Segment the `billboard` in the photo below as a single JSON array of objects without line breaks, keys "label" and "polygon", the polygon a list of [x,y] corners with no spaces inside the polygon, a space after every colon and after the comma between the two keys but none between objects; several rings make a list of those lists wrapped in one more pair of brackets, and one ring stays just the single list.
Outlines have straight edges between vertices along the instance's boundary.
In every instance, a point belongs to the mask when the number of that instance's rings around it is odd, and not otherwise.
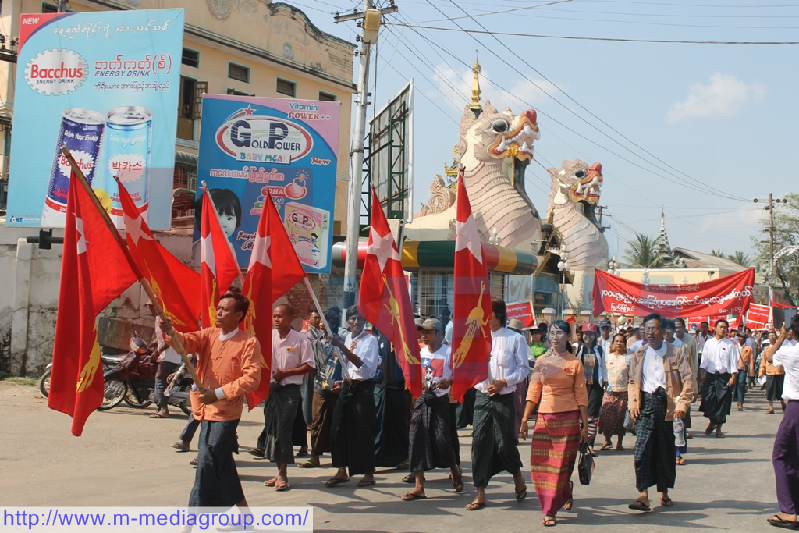
[{"label": "billboard", "polygon": [[[198,164],[198,183],[205,181],[240,266],[247,268],[261,210],[267,194],[271,194],[305,272],[330,273],[333,231],[340,102],[251,97],[228,95],[204,95],[202,107],[202,123]],[[195,226],[195,261],[198,262],[199,226]],[[203,193],[198,186],[198,201]]]},{"label": "billboard", "polygon": [[66,145],[119,228],[123,224],[115,177],[123,181],[152,229],[170,228],[172,180],[173,175],[184,14],[182,9],[165,10],[144,10],[22,14],[21,19],[13,120],[10,168],[10,185],[6,225],[12,226],[64,227],[70,168],[65,157],[60,154],[60,146]]}]

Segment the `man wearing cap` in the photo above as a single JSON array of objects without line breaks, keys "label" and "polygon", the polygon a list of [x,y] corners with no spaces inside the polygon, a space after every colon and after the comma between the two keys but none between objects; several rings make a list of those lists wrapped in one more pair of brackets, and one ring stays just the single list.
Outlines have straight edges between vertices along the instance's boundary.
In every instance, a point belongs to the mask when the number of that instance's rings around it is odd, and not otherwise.
[{"label": "man wearing cap", "polygon": [[158,362],[153,391],[153,399],[157,407],[157,412],[150,415],[150,418],[169,418],[168,398],[164,394],[167,384],[167,377],[178,370],[182,361],[175,349],[168,345],[165,341],[163,332],[161,319],[156,312],[152,301],[148,300],[145,305],[155,318],[154,329],[154,339],[157,343],[156,351],[151,355]]},{"label": "man wearing cap", "polygon": [[604,351],[597,341],[597,326],[586,321],[581,328],[584,342],[580,346],[576,356],[583,364],[588,395],[588,405],[587,409],[588,423],[588,449],[591,454],[596,455],[593,448],[597,430],[597,426],[605,388],[608,382]]},{"label": "man wearing cap", "polygon": [[633,335],[628,338],[627,345],[628,347],[627,354],[630,355],[636,352],[640,348],[646,344],[646,340],[645,340],[642,332],[640,323],[636,323],[633,327]]},{"label": "man wearing cap", "polygon": [[410,445],[409,462],[410,470],[415,477],[415,488],[402,497],[403,501],[427,498],[424,491],[424,471],[438,468],[450,468],[450,478],[457,493],[463,491],[463,486],[460,469],[457,464],[456,454],[451,442],[449,397],[448,392],[452,382],[451,353],[450,347],[444,343],[444,334],[442,324],[437,318],[428,318],[422,323],[421,330],[426,342],[420,353],[422,366],[423,392],[415,401],[410,428]]}]

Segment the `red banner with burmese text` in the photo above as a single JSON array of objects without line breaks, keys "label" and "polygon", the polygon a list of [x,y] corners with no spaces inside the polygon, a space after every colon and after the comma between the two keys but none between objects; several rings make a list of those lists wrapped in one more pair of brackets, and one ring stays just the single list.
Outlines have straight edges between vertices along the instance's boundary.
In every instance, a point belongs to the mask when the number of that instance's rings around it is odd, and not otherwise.
[{"label": "red banner with burmese text", "polygon": [[522,325],[522,329],[526,329],[535,327],[536,323],[533,311],[533,303],[529,301],[525,302],[513,303],[506,304],[506,314],[508,320],[517,319],[521,321]]},{"label": "red banner with burmese text", "polygon": [[750,305],[754,280],[754,269],[748,269],[744,271],[706,282],[684,285],[646,285],[624,279],[597,269],[593,291],[593,315],[597,316],[605,312],[631,314],[642,316],[652,313],[657,313],[670,318],[706,315],[720,315],[745,313]]}]

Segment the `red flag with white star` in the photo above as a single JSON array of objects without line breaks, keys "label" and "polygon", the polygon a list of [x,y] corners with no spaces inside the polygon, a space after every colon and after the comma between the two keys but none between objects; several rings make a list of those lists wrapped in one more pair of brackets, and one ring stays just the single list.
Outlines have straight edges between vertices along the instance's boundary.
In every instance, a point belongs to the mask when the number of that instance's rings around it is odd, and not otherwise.
[{"label": "red flag with white star", "polygon": [[139,277],[136,266],[130,263],[120,243],[92,201],[88,193],[73,174],[70,180],[62,256],[59,296],[48,405],[52,409],[68,414],[73,418],[71,433],[80,436],[88,416],[101,405],[104,393],[103,369],[96,325],[96,316]]},{"label": "red flag with white star", "polygon": [[[246,396],[249,411],[268,397],[271,379],[272,329],[272,304],[281,296],[305,277],[304,271],[273,202],[271,195],[267,195],[259,220],[258,226],[243,287],[243,293],[250,301],[249,311],[242,325],[242,329],[256,336],[261,345],[261,354],[262,376],[258,390]],[[279,265],[278,269],[273,269],[273,265]]]},{"label": "red flag with white star", "polygon": [[119,183],[119,196],[123,211],[127,245],[142,274],[149,282],[157,296],[164,313],[172,320],[175,329],[182,332],[195,331],[199,329],[200,301],[197,297],[200,292],[200,274],[182,263],[162,246],[154,237],[142,215],[122,183]]},{"label": "red flag with white star", "polygon": [[240,270],[228,240],[220,225],[217,213],[210,198],[210,194],[206,190],[203,197],[201,219],[201,265],[200,269],[201,283],[200,301],[201,323],[203,328],[216,326],[216,310],[219,301],[231,284],[240,274]]},{"label": "red flag with white star", "polygon": [[358,305],[359,313],[392,341],[408,388],[415,398],[422,394],[422,380],[419,345],[417,341],[413,310],[406,280],[397,247],[376,192],[372,190],[372,208],[370,233],[368,243],[367,253],[361,278]]},{"label": "red flag with white star", "polygon": [[461,402],[465,392],[488,377],[488,365],[492,344],[491,330],[489,324],[492,312],[489,278],[482,250],[481,241],[463,180],[463,168],[461,168],[458,178],[456,217],[456,249],[454,263],[454,293],[452,358],[453,370],[453,395],[455,400]]}]

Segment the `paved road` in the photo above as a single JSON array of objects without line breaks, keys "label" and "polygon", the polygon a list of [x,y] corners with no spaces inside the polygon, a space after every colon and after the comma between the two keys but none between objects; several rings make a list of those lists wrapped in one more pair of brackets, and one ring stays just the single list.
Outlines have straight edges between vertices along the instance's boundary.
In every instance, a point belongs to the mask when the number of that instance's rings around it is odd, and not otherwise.
[{"label": "paved road", "polygon": [[[122,407],[92,414],[81,438],[69,434],[71,418],[48,409],[36,388],[0,381],[0,405],[4,406],[0,436],[0,490],[2,505],[101,505],[186,505],[195,472],[188,464],[194,453],[177,453],[169,447],[187,419],[182,415],[160,421],[147,418],[153,409],[139,411]],[[746,412],[733,412],[724,441],[701,434],[691,441],[686,465],[678,468],[676,488],[671,492],[676,506],[670,509],[658,508],[646,515],[631,513],[625,506],[636,497],[631,451],[635,439],[629,436],[623,452],[601,452],[591,486],[577,486],[575,509],[559,514],[558,531],[587,531],[579,526],[591,525],[593,531],[673,531],[686,527],[733,531],[772,530],[764,521],[776,510],[770,454],[780,415],[764,415],[765,402],[760,393],[751,394]],[[404,473],[394,470],[378,471],[376,487],[359,489],[353,483],[326,490],[322,482],[334,473],[331,467],[309,470],[290,467],[291,492],[277,493],[263,486],[263,481],[274,474],[275,468],[242,452],[237,461],[245,493],[251,506],[314,506],[315,531],[386,532],[413,532],[468,530],[514,532],[541,529],[541,512],[527,473],[530,496],[521,505],[515,502],[510,475],[498,475],[488,488],[489,505],[484,511],[470,512],[463,510],[475,493],[469,482],[470,432],[461,430],[466,492],[455,495],[444,470],[428,473],[427,500],[406,502],[399,499],[410,487],[400,481]],[[262,426],[262,410],[246,414],[238,431],[242,446],[253,445]],[[524,464],[529,465],[529,445],[520,445]]]}]

